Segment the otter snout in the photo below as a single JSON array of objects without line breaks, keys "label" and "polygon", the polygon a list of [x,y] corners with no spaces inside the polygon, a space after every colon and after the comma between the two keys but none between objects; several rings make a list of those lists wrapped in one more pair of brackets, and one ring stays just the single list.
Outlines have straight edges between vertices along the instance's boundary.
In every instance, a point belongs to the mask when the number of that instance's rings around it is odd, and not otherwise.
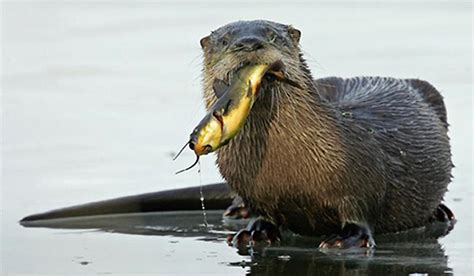
[{"label": "otter snout", "polygon": [[265,48],[265,42],[262,38],[255,36],[243,36],[245,37],[238,38],[232,45],[232,50],[235,51],[241,51],[250,52]]}]

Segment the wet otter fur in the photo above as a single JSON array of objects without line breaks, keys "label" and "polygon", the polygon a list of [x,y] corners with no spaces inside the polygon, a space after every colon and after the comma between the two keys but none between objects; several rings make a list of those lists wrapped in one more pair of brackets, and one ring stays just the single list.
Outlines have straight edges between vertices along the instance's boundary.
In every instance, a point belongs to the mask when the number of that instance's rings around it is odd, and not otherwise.
[{"label": "wet otter fur", "polygon": [[300,31],[290,26],[269,21],[258,20],[233,22],[220,28],[201,40],[204,56],[203,81],[205,101],[208,109],[216,99],[212,86],[216,79],[228,81],[235,70],[247,64],[268,64],[280,60],[284,63],[286,76],[297,83],[300,87],[266,79],[262,85],[259,96],[241,132],[226,146],[217,151],[217,164],[223,177],[254,211],[273,223],[303,235],[337,235],[336,246],[347,237],[348,227],[359,227],[367,240],[365,245],[372,245],[371,233],[390,233],[425,225],[442,200],[451,178],[452,166],[446,112],[442,97],[434,87],[422,80],[375,77],[361,77],[346,79],[334,77],[314,80],[299,47]]}]

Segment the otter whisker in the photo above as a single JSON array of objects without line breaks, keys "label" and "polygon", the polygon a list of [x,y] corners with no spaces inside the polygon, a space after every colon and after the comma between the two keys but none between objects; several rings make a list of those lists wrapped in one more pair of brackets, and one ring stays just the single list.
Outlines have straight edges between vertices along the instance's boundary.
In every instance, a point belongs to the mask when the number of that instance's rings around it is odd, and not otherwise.
[{"label": "otter whisker", "polygon": [[299,127],[304,128],[305,126],[299,121],[301,121],[297,116],[297,112],[295,106],[299,107],[298,102],[298,95],[290,95],[288,91],[284,89],[281,89],[283,95],[286,99],[288,103],[289,111],[288,109],[289,114],[292,118],[294,123]]},{"label": "otter whisker", "polygon": [[277,117],[278,117],[278,112],[277,114],[276,109],[274,112],[274,100],[275,94],[274,96],[274,91],[270,91],[271,96],[270,94],[271,99],[270,108],[271,113],[275,112]]},{"label": "otter whisker", "polygon": [[178,171],[174,174],[176,175],[189,170],[195,166],[199,161],[199,157],[200,159],[199,155],[196,155],[196,157],[197,157],[195,162],[190,166],[184,169]]},{"label": "otter whisker", "polygon": [[301,89],[303,89],[302,86],[300,86],[297,82],[287,78],[285,78],[281,81],[295,87]]},{"label": "otter whisker", "polygon": [[274,88],[272,92],[272,105],[274,105],[276,110],[275,109],[276,114],[276,118],[280,119],[280,111],[281,109],[279,101],[280,101],[280,97],[275,93],[280,93],[278,88]]}]

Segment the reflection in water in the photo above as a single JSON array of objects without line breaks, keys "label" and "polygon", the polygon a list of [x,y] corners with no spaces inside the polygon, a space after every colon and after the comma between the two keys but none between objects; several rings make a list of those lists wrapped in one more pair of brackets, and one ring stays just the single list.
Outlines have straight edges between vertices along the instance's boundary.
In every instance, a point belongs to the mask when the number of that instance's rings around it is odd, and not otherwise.
[{"label": "reflection in water", "polygon": [[378,248],[372,252],[360,249],[354,250],[349,250],[323,251],[315,249],[304,249],[292,247],[283,247],[269,248],[263,251],[262,254],[254,256],[252,264],[248,264],[252,275],[268,275],[289,274],[294,273],[306,275],[405,275],[412,273],[427,273],[430,275],[435,275],[448,273],[452,270],[447,265],[447,258],[439,243],[434,240],[419,243],[380,244]]},{"label": "reflection in water", "polygon": [[[447,263],[447,258],[442,247],[434,237],[443,230],[444,225],[434,224],[424,229],[413,230],[402,234],[381,236],[377,236],[377,248],[373,250],[358,249],[340,250],[321,250],[316,247],[319,243],[318,239],[298,236],[287,233],[284,238],[284,242],[280,246],[264,247],[259,247],[237,253],[251,255],[251,262],[228,263],[229,266],[241,266],[246,267],[250,275],[367,275],[407,275],[411,273],[427,273],[431,275],[438,275],[452,272]],[[207,218],[210,228],[206,230],[201,211],[180,211],[174,212],[141,213],[121,215],[94,216],[77,218],[42,220],[22,223],[24,227],[44,227],[66,229],[96,229],[109,232],[140,235],[167,235],[177,237],[194,237],[207,242],[226,242],[227,235],[244,226],[246,221],[237,221],[233,223],[222,223],[222,211],[208,211]]]}]

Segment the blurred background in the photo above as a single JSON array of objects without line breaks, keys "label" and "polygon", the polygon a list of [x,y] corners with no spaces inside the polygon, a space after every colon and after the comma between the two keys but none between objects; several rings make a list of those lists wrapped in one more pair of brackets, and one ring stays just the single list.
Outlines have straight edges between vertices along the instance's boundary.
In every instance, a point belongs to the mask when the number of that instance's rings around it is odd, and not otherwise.
[{"label": "blurred background", "polygon": [[[188,150],[174,163],[172,157],[188,139],[188,135],[205,112],[201,92],[201,51],[198,40],[223,24],[242,19],[267,19],[292,25],[302,31],[301,47],[315,77],[372,75],[426,79],[441,91],[446,101],[455,168],[453,181],[446,196],[447,205],[455,212],[459,221],[452,233],[439,241],[448,259],[448,266],[457,275],[468,275],[472,270],[472,132],[472,2],[446,1],[344,1],[279,2],[163,1],[78,2],[60,1],[2,1],[2,144],[1,217],[2,222],[1,267],[3,273],[96,273],[108,272],[139,273],[196,273],[196,268],[215,273],[243,274],[245,269],[224,265],[242,258],[223,244],[183,239],[178,246],[169,243],[168,237],[135,237],[97,233],[22,228],[17,222],[26,215],[61,207],[103,199],[180,187],[200,185],[197,169],[178,175],[173,173],[191,164],[195,156]],[[201,158],[202,184],[221,181],[213,155]],[[208,251],[218,252],[218,257],[209,257]]]}]

